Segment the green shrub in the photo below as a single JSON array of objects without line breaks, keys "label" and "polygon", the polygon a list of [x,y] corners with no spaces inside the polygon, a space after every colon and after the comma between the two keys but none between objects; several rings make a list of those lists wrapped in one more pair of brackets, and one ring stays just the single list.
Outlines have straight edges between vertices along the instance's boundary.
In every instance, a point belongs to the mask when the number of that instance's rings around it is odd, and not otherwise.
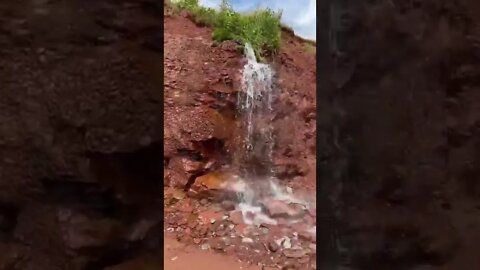
[{"label": "green shrub", "polygon": [[275,12],[269,9],[260,9],[248,14],[241,14],[234,11],[227,1],[222,1],[220,8],[217,10],[200,6],[197,0],[178,0],[172,3],[178,8],[186,10],[192,14],[196,22],[212,26],[214,28],[213,35],[213,39],[218,42],[229,40],[233,40],[243,44],[250,43],[256,54],[261,57],[267,53],[276,53],[280,47],[281,31],[281,12]]}]

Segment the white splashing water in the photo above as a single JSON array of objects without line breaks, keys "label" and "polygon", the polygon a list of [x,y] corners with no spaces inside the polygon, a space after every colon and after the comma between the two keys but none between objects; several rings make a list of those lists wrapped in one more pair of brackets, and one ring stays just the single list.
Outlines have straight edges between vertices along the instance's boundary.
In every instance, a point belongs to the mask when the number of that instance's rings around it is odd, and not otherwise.
[{"label": "white splashing water", "polygon": [[270,65],[257,62],[253,48],[247,43],[244,51],[247,61],[243,69],[242,86],[242,91],[245,95],[239,97],[239,108],[245,113],[246,135],[245,133],[244,143],[246,158],[250,158],[257,145],[255,145],[257,141],[265,144],[266,148],[263,152],[266,162],[271,162],[272,158],[274,144],[273,131],[270,116],[272,116],[273,110],[272,103],[277,93],[273,87],[273,81],[274,73]]},{"label": "white splashing water", "polygon": [[[257,62],[254,51],[250,44],[246,44],[244,52],[247,60],[243,70],[242,85],[242,93],[238,99],[238,108],[243,111],[245,116],[244,120],[245,130],[243,145],[244,149],[244,159],[248,161],[252,159],[260,156],[267,167],[269,166],[267,176],[258,176],[253,168],[248,166],[242,176],[248,179],[242,179],[232,184],[232,188],[240,192],[241,196],[241,201],[237,207],[243,214],[244,219],[247,224],[252,224],[259,225],[263,223],[272,224],[277,224],[277,221],[269,217],[263,213],[258,201],[264,196],[288,202],[306,204],[306,202],[296,198],[279,185],[273,176],[274,172],[272,164],[274,144],[275,146],[273,120],[272,118],[274,110],[273,103],[278,93],[278,89],[273,86],[274,72],[270,65]],[[248,214],[248,212],[255,213],[253,220]]]}]

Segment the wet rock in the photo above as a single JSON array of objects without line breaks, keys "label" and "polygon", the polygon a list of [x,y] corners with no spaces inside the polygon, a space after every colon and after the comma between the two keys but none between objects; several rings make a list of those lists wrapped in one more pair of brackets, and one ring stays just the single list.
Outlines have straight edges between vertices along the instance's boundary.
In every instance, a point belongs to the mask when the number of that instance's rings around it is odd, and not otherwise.
[{"label": "wet rock", "polygon": [[249,226],[245,224],[237,224],[239,225],[235,225],[234,230],[238,235],[246,235],[249,231]]},{"label": "wet rock", "polygon": [[246,220],[252,221],[255,220],[256,214],[255,212],[247,211],[245,214]]},{"label": "wet rock", "polygon": [[233,201],[225,200],[227,201],[222,201],[222,208],[228,211],[232,211],[234,210],[236,206],[234,202]]},{"label": "wet rock", "polygon": [[244,222],[243,215],[242,211],[238,210],[234,211],[231,211],[229,214],[230,221],[235,224],[243,224]]},{"label": "wet rock", "polygon": [[283,201],[271,199],[267,199],[262,202],[262,204],[268,214],[272,217],[276,217],[288,215],[289,208],[287,203],[283,202]]},{"label": "wet rock", "polygon": [[281,217],[286,218],[296,218],[300,217],[305,214],[304,213],[305,211],[303,206],[299,204],[295,204],[293,203],[289,204],[286,202],[279,200],[271,199],[267,199],[263,201],[262,200],[262,204],[268,214],[272,217],[277,218]]}]

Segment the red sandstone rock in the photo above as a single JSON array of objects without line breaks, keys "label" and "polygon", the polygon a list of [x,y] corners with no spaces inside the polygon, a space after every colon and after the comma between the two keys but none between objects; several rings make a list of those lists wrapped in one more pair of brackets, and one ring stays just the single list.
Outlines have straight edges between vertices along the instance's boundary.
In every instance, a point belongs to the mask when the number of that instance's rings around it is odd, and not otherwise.
[{"label": "red sandstone rock", "polygon": [[249,220],[254,220],[256,216],[256,214],[254,212],[248,211],[246,213],[246,219]]},{"label": "red sandstone rock", "polygon": [[222,206],[225,210],[229,211],[233,211],[235,208],[235,203],[231,201],[227,201],[229,200],[225,201],[222,201]]},{"label": "red sandstone rock", "polygon": [[266,210],[269,215],[273,217],[283,216],[287,214],[289,210],[288,204],[282,201],[271,199],[267,199],[262,202],[263,206]]},{"label": "red sandstone rock", "polygon": [[241,211],[237,210],[235,211],[231,211],[229,215],[230,216],[230,220],[231,222],[237,225],[239,224],[243,224],[244,223],[243,214]]},{"label": "red sandstone rock", "polygon": [[302,205],[293,203],[289,204],[283,201],[272,199],[267,199],[262,202],[263,206],[267,212],[271,217],[295,218],[299,217],[303,215],[305,211]]}]

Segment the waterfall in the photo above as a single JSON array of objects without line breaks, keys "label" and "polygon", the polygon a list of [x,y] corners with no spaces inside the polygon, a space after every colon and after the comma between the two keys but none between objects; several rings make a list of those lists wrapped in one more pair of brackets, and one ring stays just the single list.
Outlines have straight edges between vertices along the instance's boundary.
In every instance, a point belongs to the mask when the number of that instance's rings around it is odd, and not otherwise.
[{"label": "waterfall", "polygon": [[[244,165],[243,175],[250,177],[257,177],[261,175],[265,177],[272,176],[273,172],[272,159],[274,144],[273,128],[272,124],[274,111],[273,104],[277,91],[273,86],[273,81],[274,73],[270,65],[257,62],[254,51],[248,42],[245,46],[245,55],[247,62],[244,67],[242,81],[242,90],[239,94],[238,101],[238,108],[244,116],[243,121],[243,146],[242,161]],[[262,168],[262,173],[257,170]]]},{"label": "waterfall", "polygon": [[[238,135],[241,146],[234,155],[234,165],[238,170],[241,181],[232,183],[239,197],[238,209],[242,211],[244,219],[247,224],[258,224],[266,223],[275,224],[278,222],[265,214],[262,209],[262,200],[266,198],[272,198],[288,202],[305,203],[286,191],[276,182],[273,161],[273,154],[275,143],[275,131],[273,123],[275,111],[274,104],[280,90],[274,86],[274,72],[270,65],[258,62],[250,44],[246,44],[244,52],[247,62],[244,66],[242,76],[242,88],[238,95],[239,129]],[[250,217],[247,213],[255,213],[255,218]]]}]

